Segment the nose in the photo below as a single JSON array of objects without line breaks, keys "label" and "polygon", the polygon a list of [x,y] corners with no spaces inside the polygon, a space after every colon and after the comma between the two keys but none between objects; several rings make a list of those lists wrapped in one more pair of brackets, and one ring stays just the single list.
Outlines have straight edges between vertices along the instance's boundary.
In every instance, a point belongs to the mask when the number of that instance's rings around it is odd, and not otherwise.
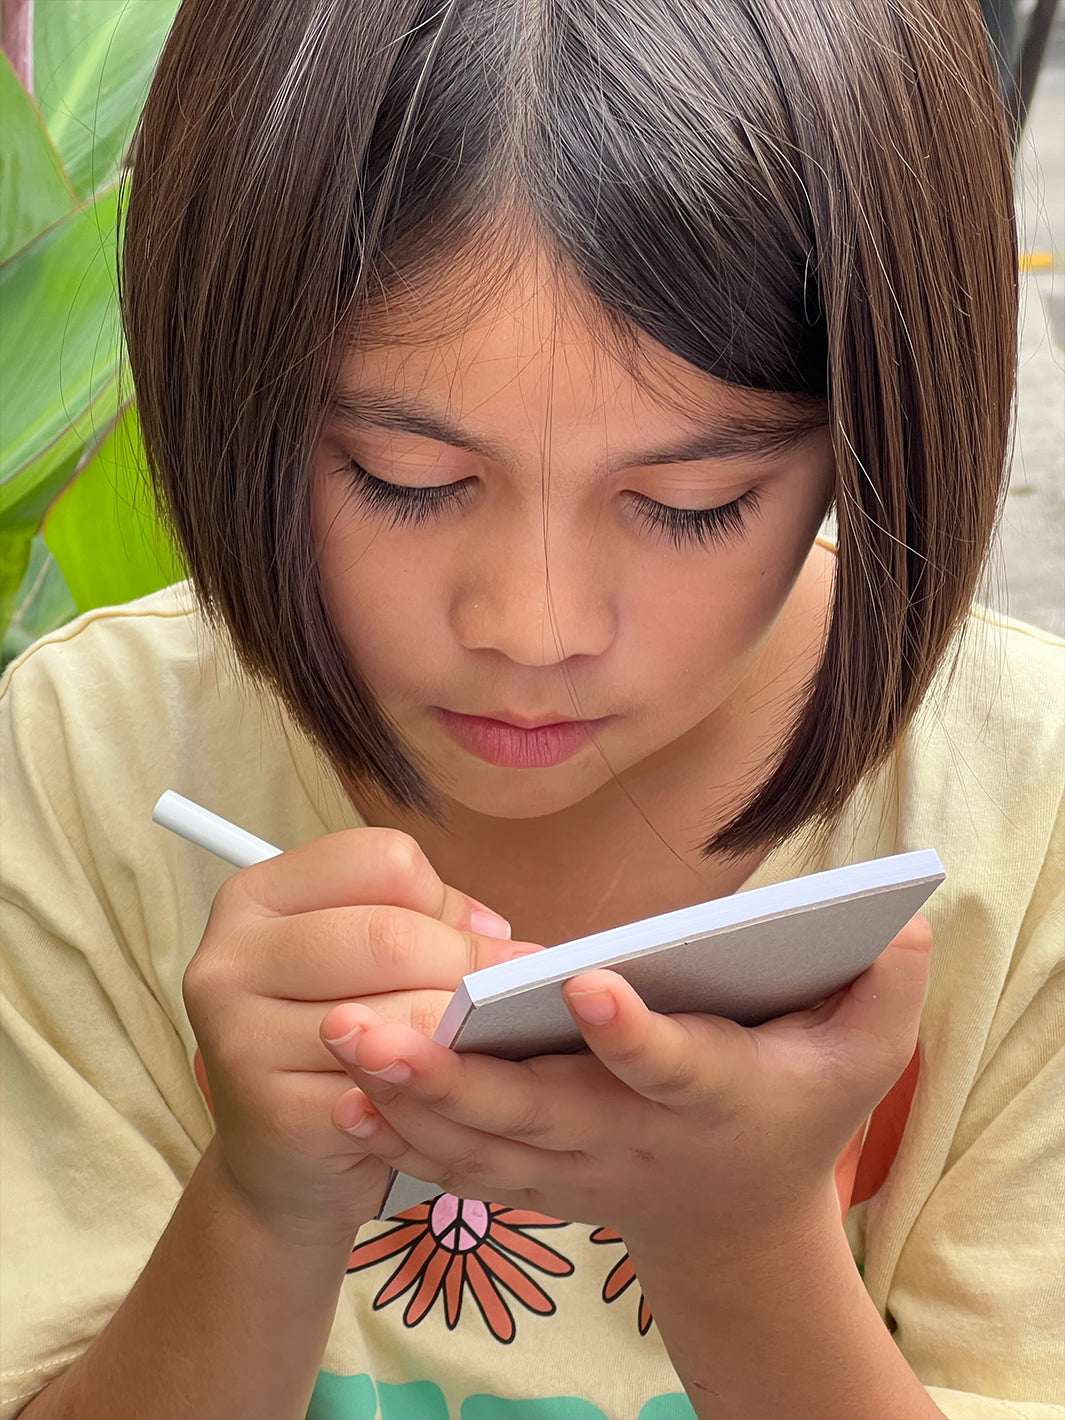
[{"label": "nose", "polygon": [[617,632],[616,594],[601,551],[584,540],[553,530],[546,544],[542,522],[514,529],[513,536],[471,549],[451,602],[451,620],[457,639],[469,650],[494,650],[517,664],[532,667],[552,666],[578,656],[599,656],[609,649]]}]

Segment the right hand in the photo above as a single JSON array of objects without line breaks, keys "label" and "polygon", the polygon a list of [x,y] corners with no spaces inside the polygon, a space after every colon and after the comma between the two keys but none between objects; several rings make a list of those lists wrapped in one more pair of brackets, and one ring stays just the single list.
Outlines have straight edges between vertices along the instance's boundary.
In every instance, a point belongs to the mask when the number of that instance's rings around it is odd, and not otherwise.
[{"label": "right hand", "polygon": [[366,828],[332,834],[234,874],[216,895],[202,941],[184,975],[184,1001],[203,1058],[224,1164],[241,1197],[270,1225],[300,1240],[350,1243],[360,1225],[375,1215],[387,1178],[387,1168],[332,1124],[333,1107],[352,1084],[318,1034],[323,1015],[339,1002],[362,1001],[382,1018],[431,1034],[462,975],[532,949],[506,940],[507,926],[473,899],[443,884],[413,839],[395,830]]}]

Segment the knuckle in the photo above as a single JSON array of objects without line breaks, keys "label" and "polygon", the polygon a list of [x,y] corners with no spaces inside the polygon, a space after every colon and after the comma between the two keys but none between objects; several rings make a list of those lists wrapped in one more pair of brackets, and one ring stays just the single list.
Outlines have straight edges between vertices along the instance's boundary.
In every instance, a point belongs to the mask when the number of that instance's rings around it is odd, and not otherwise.
[{"label": "knuckle", "polygon": [[380,831],[381,836],[378,847],[382,872],[388,876],[389,880],[398,884],[423,875],[427,865],[427,861],[417,841],[410,835],[399,830],[386,829]]},{"label": "knuckle", "polygon": [[462,1082],[443,1084],[434,1082],[424,1089],[423,1099],[432,1108],[445,1114],[461,1106],[464,1096]]},{"label": "knuckle", "polygon": [[202,943],[185,969],[182,980],[182,995],[186,1009],[194,1025],[203,1008],[227,993],[230,978],[226,957]]},{"label": "knuckle", "polygon": [[660,1087],[671,1094],[685,1095],[694,1093],[698,1087],[699,1073],[690,1060],[679,1060],[671,1063],[662,1073]]},{"label": "knuckle", "polygon": [[417,993],[412,999],[410,1005],[410,1025],[413,1030],[428,1038],[433,1038],[446,1008],[448,998],[445,993]]},{"label": "knuckle", "polygon": [[407,911],[389,906],[378,906],[370,909],[366,924],[366,932],[369,949],[377,964],[404,965],[410,962],[416,954],[417,936],[414,917]]},{"label": "knuckle", "polygon": [[446,1191],[458,1193],[471,1182],[475,1184],[486,1177],[488,1170],[487,1160],[482,1150],[478,1148],[472,1148],[457,1155],[449,1161],[443,1172],[442,1185]]},{"label": "knuckle", "polygon": [[227,920],[246,910],[248,905],[247,883],[241,871],[233,874],[223,882],[214,895],[208,917],[208,930],[213,926],[217,927]]},{"label": "knuckle", "polygon": [[196,950],[185,969],[182,980],[182,992],[186,1008],[205,1002],[224,1000],[241,988],[242,961],[254,952],[253,933],[246,924],[232,925],[223,930],[213,930],[210,921]]},{"label": "knuckle", "polygon": [[639,1066],[646,1063],[646,1042],[643,1038],[617,1042],[612,1045],[609,1054],[610,1061],[624,1068]]},{"label": "knuckle", "polygon": [[534,1141],[544,1138],[552,1132],[551,1125],[545,1117],[541,1108],[532,1100],[526,1100],[521,1102],[513,1121],[507,1132],[512,1136],[528,1141]]}]

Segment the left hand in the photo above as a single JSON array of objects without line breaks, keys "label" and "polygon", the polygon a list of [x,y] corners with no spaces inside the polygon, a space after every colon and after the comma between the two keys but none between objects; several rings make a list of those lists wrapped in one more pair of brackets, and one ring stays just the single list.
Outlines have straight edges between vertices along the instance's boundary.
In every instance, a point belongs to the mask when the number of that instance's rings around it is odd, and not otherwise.
[{"label": "left hand", "polygon": [[698,1227],[732,1249],[822,1214],[840,1152],[912,1058],[926,984],[931,933],[927,920],[917,915],[858,980],[819,1006],[750,1028],[710,1015],[657,1015],[618,974],[600,969],[571,979],[563,991],[590,1053],[537,1057],[518,1063],[454,1053],[406,1027],[384,1023],[358,1002],[334,1007],[323,1021],[322,1036],[336,1039],[360,1026],[364,1029],[330,1047],[358,1086],[341,1097],[332,1113],[335,1125],[389,1165],[457,1194],[617,1229],[632,1249],[636,1240],[652,1244]]}]

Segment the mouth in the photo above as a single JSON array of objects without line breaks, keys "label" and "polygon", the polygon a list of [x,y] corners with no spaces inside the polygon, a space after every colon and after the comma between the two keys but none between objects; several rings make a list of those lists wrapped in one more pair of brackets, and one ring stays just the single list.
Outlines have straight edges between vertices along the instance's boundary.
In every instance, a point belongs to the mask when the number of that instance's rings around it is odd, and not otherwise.
[{"label": "mouth", "polygon": [[434,706],[431,714],[455,742],[470,753],[490,764],[514,768],[546,768],[563,763],[593,742],[594,735],[608,723],[612,717],[589,720],[560,719],[534,720],[508,714],[497,716],[472,716]]}]

